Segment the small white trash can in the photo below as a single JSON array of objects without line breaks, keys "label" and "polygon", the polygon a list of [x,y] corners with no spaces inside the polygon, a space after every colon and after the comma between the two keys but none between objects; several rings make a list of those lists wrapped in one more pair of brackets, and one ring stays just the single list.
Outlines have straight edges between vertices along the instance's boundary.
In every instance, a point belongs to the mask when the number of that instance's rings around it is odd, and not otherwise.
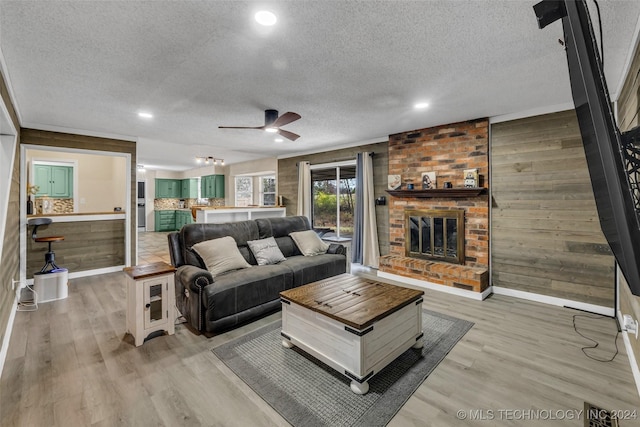
[{"label": "small white trash can", "polygon": [[59,268],[47,272],[34,274],[34,284],[33,288],[37,294],[36,299],[37,304],[55,300],[64,299],[68,297],[68,270],[65,268]]}]

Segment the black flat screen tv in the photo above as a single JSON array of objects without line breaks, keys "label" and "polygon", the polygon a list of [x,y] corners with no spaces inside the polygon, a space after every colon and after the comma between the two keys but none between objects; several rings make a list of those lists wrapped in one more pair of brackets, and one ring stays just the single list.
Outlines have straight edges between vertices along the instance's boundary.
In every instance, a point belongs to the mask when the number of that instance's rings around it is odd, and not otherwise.
[{"label": "black flat screen tv", "polygon": [[546,0],[534,6],[540,29],[561,17],[572,93],[594,194],[600,223],[603,233],[633,294],[640,297],[640,223],[635,206],[633,193],[626,167],[621,134],[616,124],[588,9],[584,0]]}]

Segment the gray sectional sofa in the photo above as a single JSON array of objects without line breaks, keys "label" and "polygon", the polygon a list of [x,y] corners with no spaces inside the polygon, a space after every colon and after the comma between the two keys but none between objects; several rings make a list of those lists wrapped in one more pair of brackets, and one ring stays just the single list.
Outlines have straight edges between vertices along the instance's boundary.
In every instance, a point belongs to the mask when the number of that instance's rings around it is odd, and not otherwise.
[{"label": "gray sectional sofa", "polygon": [[[304,257],[288,233],[311,229],[308,219],[302,216],[251,220],[221,224],[187,224],[180,231],[168,234],[171,262],[177,268],[175,286],[177,307],[192,329],[208,334],[231,328],[237,325],[280,308],[279,292],[346,272],[346,250],[344,246],[332,243],[324,254]],[[204,261],[192,247],[198,243],[226,236],[233,237],[242,256],[251,267],[227,272],[214,277],[206,268]],[[246,242],[274,237],[278,247],[286,259],[276,264],[258,265]]]}]

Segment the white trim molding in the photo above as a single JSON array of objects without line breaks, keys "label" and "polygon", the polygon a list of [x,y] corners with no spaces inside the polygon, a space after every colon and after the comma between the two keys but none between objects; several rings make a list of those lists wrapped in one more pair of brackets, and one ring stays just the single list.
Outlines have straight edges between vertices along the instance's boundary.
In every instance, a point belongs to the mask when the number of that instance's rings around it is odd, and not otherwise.
[{"label": "white trim molding", "polygon": [[430,282],[385,272],[378,271],[376,276],[386,279],[408,284],[419,287],[455,295],[482,301],[492,293],[492,289],[490,286],[484,291],[480,293],[443,285],[437,284]]},{"label": "white trim molding", "polygon": [[14,323],[18,305],[18,298],[19,292],[15,292],[14,301],[11,310],[1,348],[0,349],[0,377],[1,377],[6,359],[7,356]]},{"label": "white trim molding", "polygon": [[517,290],[503,287],[493,286],[493,292],[498,295],[503,295],[552,305],[570,308],[595,313],[600,314],[605,316],[614,317],[614,308],[581,302],[572,300],[534,293]]},{"label": "white trim molding", "polygon": [[[627,355],[628,359],[636,385],[639,397],[640,395],[640,367],[639,367],[629,338],[627,332],[623,331],[621,332]],[[618,310],[617,315],[619,325],[623,325],[623,316],[622,312]]]}]

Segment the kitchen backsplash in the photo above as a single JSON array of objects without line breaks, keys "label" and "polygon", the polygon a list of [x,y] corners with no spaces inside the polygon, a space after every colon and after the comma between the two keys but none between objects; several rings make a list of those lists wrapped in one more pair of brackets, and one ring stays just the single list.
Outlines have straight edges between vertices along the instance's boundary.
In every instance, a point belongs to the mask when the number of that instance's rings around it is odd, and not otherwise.
[{"label": "kitchen backsplash", "polygon": [[[53,204],[51,211],[45,213],[53,213],[57,214],[72,213],[74,212],[74,199],[59,199],[47,198]],[[34,214],[40,214],[44,213],[42,208],[43,202],[43,198],[35,198],[34,207]]]},{"label": "kitchen backsplash", "polygon": [[[180,200],[184,200],[184,208],[191,208],[192,206],[199,205],[197,202],[197,199],[180,199],[163,198],[159,199],[154,199],[154,210],[179,209],[180,207]],[[225,206],[225,198],[213,198],[208,200],[208,206]]]}]

